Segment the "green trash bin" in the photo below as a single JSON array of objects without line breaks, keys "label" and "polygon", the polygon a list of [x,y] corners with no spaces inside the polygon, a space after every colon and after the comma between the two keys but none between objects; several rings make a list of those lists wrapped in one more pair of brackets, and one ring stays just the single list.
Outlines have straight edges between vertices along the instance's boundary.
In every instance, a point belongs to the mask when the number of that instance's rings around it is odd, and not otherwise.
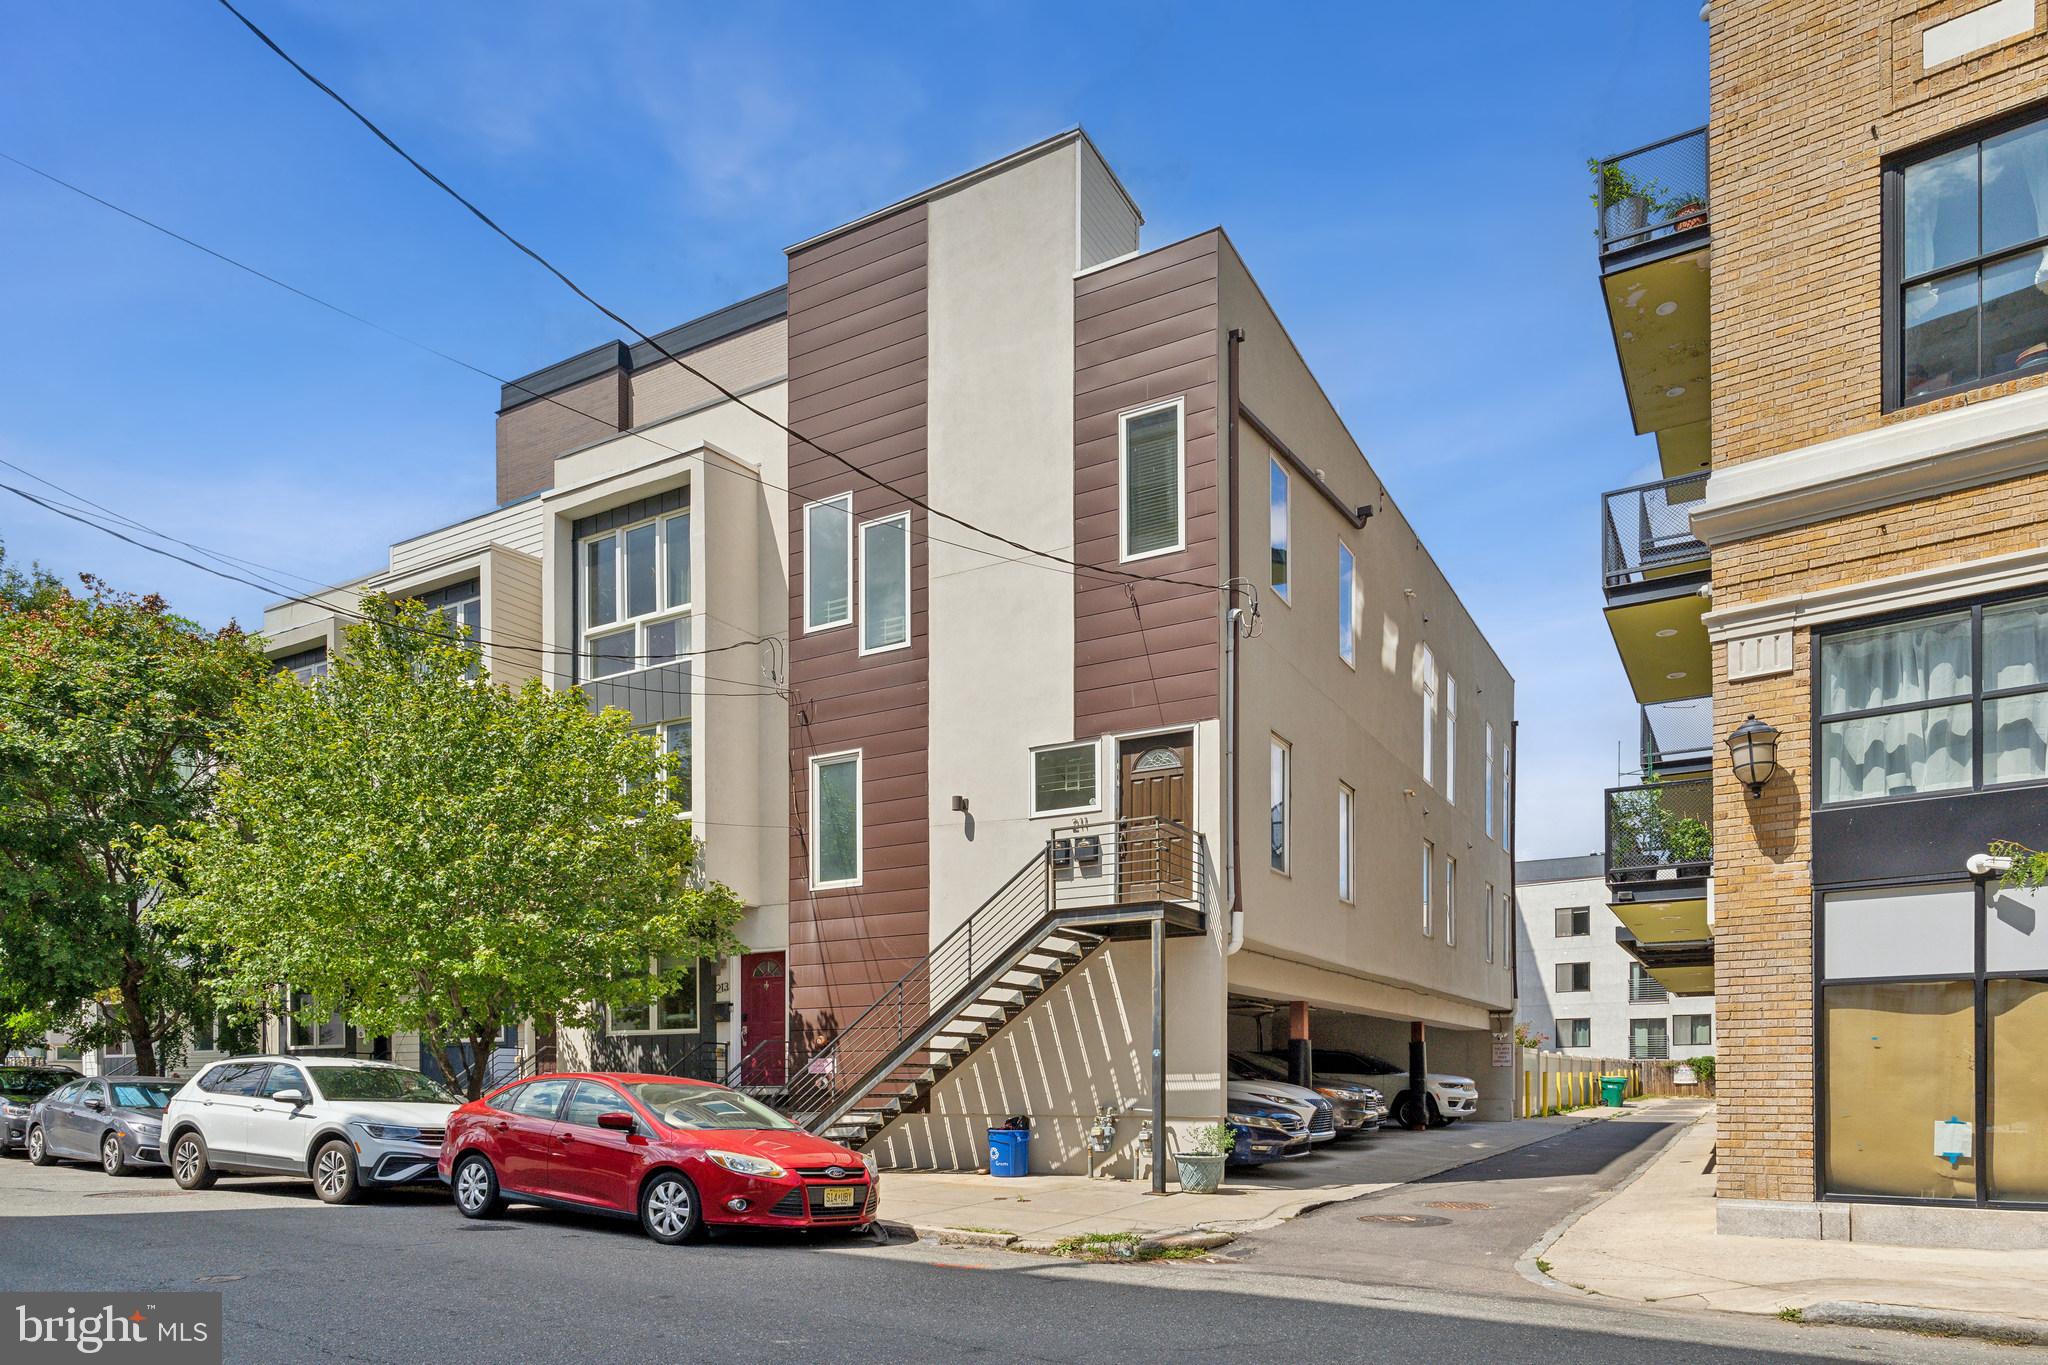
[{"label": "green trash bin", "polygon": [[1626,1075],[1603,1075],[1601,1079],[1602,1103],[1609,1107],[1622,1107],[1625,1103],[1625,1096],[1628,1079]]}]

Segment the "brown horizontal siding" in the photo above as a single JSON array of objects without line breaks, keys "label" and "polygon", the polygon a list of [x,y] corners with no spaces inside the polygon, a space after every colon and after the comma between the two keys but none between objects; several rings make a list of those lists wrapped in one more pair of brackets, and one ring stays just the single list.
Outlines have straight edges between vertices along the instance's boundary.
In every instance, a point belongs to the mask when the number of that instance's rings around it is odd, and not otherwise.
[{"label": "brown horizontal siding", "polygon": [[[1181,582],[1129,581],[1112,574],[1076,574],[1074,587],[1076,619],[1075,692],[1077,737],[1209,719],[1218,715],[1221,595],[1205,585],[1223,583],[1218,505],[1218,435],[1217,236],[1206,233],[1076,280],[1074,556],[1078,561]],[[1176,398],[1184,403],[1184,547],[1181,551],[1119,565],[1119,418],[1123,412]]]},{"label": "brown horizontal siding", "polygon": [[[926,218],[921,204],[790,257],[789,406],[791,424],[832,454],[794,437],[790,441],[790,648],[792,777],[798,828],[789,849],[791,1000],[812,1046],[826,1039],[928,952],[929,896],[927,527],[924,514],[905,497],[923,498],[927,479]],[[910,646],[867,656],[859,653],[859,558],[856,538],[855,624],[806,635],[802,627],[808,567],[803,543],[802,505],[851,491],[856,525],[906,511],[912,516]],[[849,749],[862,752],[862,881],[858,887],[812,892],[809,881],[809,759]]]}]

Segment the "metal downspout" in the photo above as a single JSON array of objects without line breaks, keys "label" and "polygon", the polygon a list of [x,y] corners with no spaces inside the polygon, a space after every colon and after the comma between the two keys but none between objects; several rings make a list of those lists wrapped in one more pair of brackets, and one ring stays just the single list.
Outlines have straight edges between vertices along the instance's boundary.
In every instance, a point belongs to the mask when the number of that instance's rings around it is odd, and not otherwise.
[{"label": "metal downspout", "polygon": [[1222,685],[1225,792],[1222,804],[1222,841],[1225,864],[1225,892],[1229,899],[1229,932],[1223,955],[1236,954],[1244,944],[1244,914],[1241,899],[1238,823],[1239,782],[1238,709],[1238,643],[1243,612],[1234,600],[1238,580],[1240,483],[1239,476],[1239,349],[1246,337],[1243,328],[1232,328],[1228,334],[1227,365],[1227,397],[1229,420],[1227,433],[1228,547],[1226,564],[1233,600],[1226,613]]}]

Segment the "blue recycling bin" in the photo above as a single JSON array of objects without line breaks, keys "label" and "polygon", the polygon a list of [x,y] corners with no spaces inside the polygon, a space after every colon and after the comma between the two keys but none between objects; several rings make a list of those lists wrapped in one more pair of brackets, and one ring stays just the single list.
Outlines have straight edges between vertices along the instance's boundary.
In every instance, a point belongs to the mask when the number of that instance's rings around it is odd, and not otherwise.
[{"label": "blue recycling bin", "polygon": [[1030,1133],[1028,1129],[992,1129],[988,1131],[989,1171],[991,1175],[1001,1177],[1023,1177],[1029,1174],[1029,1157]]}]

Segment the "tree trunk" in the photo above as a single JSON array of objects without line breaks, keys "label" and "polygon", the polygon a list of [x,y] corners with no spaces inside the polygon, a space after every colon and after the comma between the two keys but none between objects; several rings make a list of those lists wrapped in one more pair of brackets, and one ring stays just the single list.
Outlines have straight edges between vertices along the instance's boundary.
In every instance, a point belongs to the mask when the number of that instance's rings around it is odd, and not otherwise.
[{"label": "tree trunk", "polygon": [[477,1100],[482,1094],[490,1063],[494,1056],[498,1039],[503,1030],[494,1017],[488,1020],[473,1022],[470,1043],[474,1060],[465,1086],[467,1100]]},{"label": "tree trunk", "polygon": [[157,1074],[156,1049],[143,1001],[144,965],[131,954],[124,954],[121,987],[121,995],[124,1023],[133,1050],[137,1075],[152,1076]]}]

